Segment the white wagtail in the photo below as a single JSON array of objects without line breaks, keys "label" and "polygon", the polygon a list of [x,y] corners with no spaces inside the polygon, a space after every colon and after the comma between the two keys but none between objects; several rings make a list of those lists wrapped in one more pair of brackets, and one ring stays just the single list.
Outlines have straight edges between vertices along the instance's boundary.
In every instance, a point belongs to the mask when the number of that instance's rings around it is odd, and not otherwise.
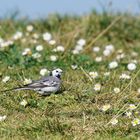
[{"label": "white wagtail", "polygon": [[44,77],[39,80],[33,81],[32,83],[25,85],[22,87],[15,88],[8,90],[5,91],[16,90],[33,90],[38,92],[39,94],[44,95],[50,95],[51,93],[55,93],[60,89],[61,83],[61,78],[62,70],[58,68],[58,69],[53,70],[50,74],[50,76]]}]

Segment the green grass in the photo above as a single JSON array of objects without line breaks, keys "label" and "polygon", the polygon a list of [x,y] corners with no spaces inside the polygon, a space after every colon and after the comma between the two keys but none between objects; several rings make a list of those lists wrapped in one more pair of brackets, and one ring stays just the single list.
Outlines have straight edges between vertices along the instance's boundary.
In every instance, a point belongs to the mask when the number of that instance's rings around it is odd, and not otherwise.
[{"label": "green grass", "polygon": [[[0,122],[0,139],[22,139],[73,139],[77,140],[96,139],[98,140],[107,139],[115,140],[122,139],[131,140],[139,138],[140,125],[132,126],[131,121],[135,118],[140,118],[139,95],[136,90],[140,87],[140,75],[139,71],[140,55],[140,25],[140,21],[139,17],[126,14],[122,15],[121,19],[117,22],[95,42],[91,44],[94,40],[100,34],[116,19],[121,15],[101,14],[97,14],[94,12],[86,16],[76,17],[53,15],[48,17],[50,18],[31,21],[24,19],[22,20],[4,19],[0,21],[0,36],[5,40],[9,40],[15,32],[20,31],[24,33],[22,38],[26,38],[26,42],[22,42],[22,39],[15,41],[13,45],[4,48],[0,48],[0,87],[1,91],[7,89],[18,86],[23,84],[23,79],[26,78],[37,79],[41,77],[39,73],[40,69],[45,68],[51,70],[58,67],[64,70],[64,73],[62,77],[64,87],[60,90],[59,94],[53,94],[47,97],[43,97],[32,91],[20,91],[0,92],[0,115],[4,115],[8,116],[5,120]],[[21,55],[24,49],[28,47],[31,48],[32,52],[36,52],[35,47],[40,44],[43,45],[44,49],[41,53],[41,57],[38,61],[29,56],[24,56]],[[126,57],[118,61],[119,66],[115,70],[111,70],[107,67],[111,61],[115,60],[119,49],[122,50]],[[71,52],[80,38],[86,39],[86,44],[83,51],[80,54],[74,55]],[[44,41],[43,42],[42,35],[44,32],[50,32],[57,43],[53,47]],[[113,44],[115,47],[115,52],[110,56],[104,58],[103,54],[104,47],[109,44]],[[129,118],[124,114],[128,108],[129,104],[134,104],[139,106],[133,111],[131,111],[133,115]],[[131,62],[131,60],[137,60],[137,70],[130,72],[127,69],[127,64]],[[92,71],[98,71],[99,77],[91,81],[87,74]],[[56,47],[56,45],[63,45],[65,48],[65,52],[52,52],[52,49]],[[131,80],[120,80],[119,77],[122,73],[129,73],[131,77]],[[26,37],[26,26],[31,24],[35,29]],[[36,44],[31,42],[33,33],[39,34],[40,36]],[[95,91],[93,88],[96,83],[103,84],[100,92]],[[106,104],[110,104],[111,108],[105,112],[104,112],[99,109]],[[120,121],[115,126],[109,123],[114,116]],[[99,53],[95,53],[91,50],[93,46],[99,46],[101,50]],[[59,59],[55,62],[53,62],[49,59],[51,55],[57,55]],[[121,93],[112,93],[115,86],[121,89]],[[20,103],[24,98],[28,103],[26,107],[21,106]],[[3,83],[2,80],[7,75],[11,77],[7,83]],[[95,59],[98,55],[103,57],[102,62],[96,62]],[[75,71],[71,67],[72,63],[78,65],[78,67]],[[110,77],[104,77],[104,72],[110,72]],[[138,53],[138,56],[131,56],[132,52]]]}]

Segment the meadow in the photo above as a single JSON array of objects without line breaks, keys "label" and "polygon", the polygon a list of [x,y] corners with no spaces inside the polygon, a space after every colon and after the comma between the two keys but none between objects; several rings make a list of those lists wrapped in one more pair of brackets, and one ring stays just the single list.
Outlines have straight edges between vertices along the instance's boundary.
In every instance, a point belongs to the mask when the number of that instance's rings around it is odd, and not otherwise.
[{"label": "meadow", "polygon": [[[107,139],[116,140],[120,139],[127,140],[134,140],[140,138],[140,90],[140,30],[140,17],[129,14],[112,14],[108,13],[98,14],[92,11],[89,15],[81,16],[69,16],[51,15],[47,18],[35,20],[23,19],[14,19],[14,17],[0,20],[0,140],[16,139],[20,140],[29,139],[43,140],[48,139],[57,140],[61,139],[76,140],[85,140],[94,139],[98,140]],[[57,94],[53,94],[49,96],[41,96],[33,91],[16,91],[2,92],[2,91],[23,85],[40,78],[48,75],[51,70],[56,68],[61,68],[64,72],[62,78],[63,83],[61,89]]]}]

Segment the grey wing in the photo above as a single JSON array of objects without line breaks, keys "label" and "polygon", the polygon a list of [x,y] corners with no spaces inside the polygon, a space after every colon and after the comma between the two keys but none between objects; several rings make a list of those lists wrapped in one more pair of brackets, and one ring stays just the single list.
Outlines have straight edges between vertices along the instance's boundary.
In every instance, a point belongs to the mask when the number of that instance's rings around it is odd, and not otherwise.
[{"label": "grey wing", "polygon": [[38,88],[48,87],[52,87],[56,86],[60,84],[60,81],[58,80],[53,77],[49,76],[50,77],[45,77],[39,80],[35,81],[34,81],[30,84],[23,86],[25,87]]}]

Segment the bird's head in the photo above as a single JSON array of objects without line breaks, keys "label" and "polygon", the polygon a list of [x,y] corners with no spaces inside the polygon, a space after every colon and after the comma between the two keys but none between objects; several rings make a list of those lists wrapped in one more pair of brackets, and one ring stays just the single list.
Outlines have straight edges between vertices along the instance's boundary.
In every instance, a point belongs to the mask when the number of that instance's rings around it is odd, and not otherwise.
[{"label": "bird's head", "polygon": [[63,71],[59,68],[56,69],[51,72],[51,75],[60,79]]}]

